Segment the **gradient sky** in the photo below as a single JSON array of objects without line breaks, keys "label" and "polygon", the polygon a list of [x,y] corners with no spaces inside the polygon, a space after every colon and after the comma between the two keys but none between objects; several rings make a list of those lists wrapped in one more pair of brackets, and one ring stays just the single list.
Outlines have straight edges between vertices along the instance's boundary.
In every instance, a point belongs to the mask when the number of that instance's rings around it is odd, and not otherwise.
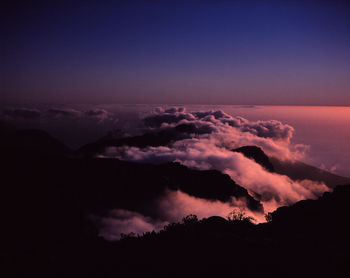
[{"label": "gradient sky", "polygon": [[1,102],[8,103],[44,102],[49,103],[178,103],[221,104],[342,105],[350,105],[350,4],[342,1],[157,1],[110,1],[77,1],[73,4],[65,1],[26,2],[12,1],[1,12]]}]

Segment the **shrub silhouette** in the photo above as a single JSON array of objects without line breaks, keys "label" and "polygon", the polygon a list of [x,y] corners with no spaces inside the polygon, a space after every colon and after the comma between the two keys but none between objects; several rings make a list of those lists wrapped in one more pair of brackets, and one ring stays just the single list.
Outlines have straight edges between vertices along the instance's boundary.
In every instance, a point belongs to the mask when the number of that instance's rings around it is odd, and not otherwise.
[{"label": "shrub silhouette", "polygon": [[239,208],[241,209],[234,209],[229,213],[227,217],[228,221],[233,222],[242,221],[240,222],[252,223],[256,221],[256,219],[250,216],[247,216],[245,209]]},{"label": "shrub silhouette", "polygon": [[192,214],[191,214],[189,215],[188,215],[182,219],[182,223],[186,225],[191,224],[197,223],[198,221],[198,217],[196,215]]},{"label": "shrub silhouette", "polygon": [[133,232],[131,232],[127,234],[123,233],[120,234],[120,239],[123,240],[135,239],[138,235],[137,235]]},{"label": "shrub silhouette", "polygon": [[269,213],[265,214],[265,218],[267,222],[271,222],[273,218],[273,215],[270,211]]}]

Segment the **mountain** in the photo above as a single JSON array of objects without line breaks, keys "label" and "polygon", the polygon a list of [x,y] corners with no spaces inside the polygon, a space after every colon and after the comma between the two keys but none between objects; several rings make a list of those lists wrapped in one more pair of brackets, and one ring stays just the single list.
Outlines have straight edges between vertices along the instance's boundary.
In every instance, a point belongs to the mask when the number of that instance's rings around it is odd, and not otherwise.
[{"label": "mountain", "polygon": [[322,170],[318,168],[304,163],[299,161],[291,161],[285,160],[287,161],[280,160],[274,157],[270,157],[270,161],[274,168],[276,173],[283,175],[287,175],[289,177],[293,180],[297,180],[308,179],[310,180],[324,182],[328,187],[333,188],[337,185],[346,184],[350,183],[350,179],[348,178],[333,174],[329,172]]},{"label": "mountain", "polygon": [[[135,277],[140,274],[139,269],[147,271],[155,275],[165,273],[173,267],[175,261],[177,268],[175,273],[168,273],[168,277],[211,277],[215,276],[222,277],[226,276],[263,277],[348,277],[349,273],[348,264],[348,252],[350,245],[349,233],[350,227],[347,223],[347,217],[350,212],[348,201],[350,197],[350,185],[336,187],[333,193],[326,193],[317,200],[309,200],[301,201],[289,207],[281,207],[271,215],[270,222],[257,225],[252,224],[246,219],[229,221],[219,217],[212,217],[199,221],[193,216],[185,217],[182,223],[176,223],[169,225],[158,233],[149,233],[139,238],[128,236],[115,246],[116,254],[122,250],[128,254],[118,257],[123,262],[117,272]],[[144,257],[140,260],[133,260],[132,254],[145,254],[151,245],[153,257]]]},{"label": "mountain", "polygon": [[[254,146],[242,146],[242,147],[234,149],[232,151],[241,153],[248,158],[253,160],[269,171],[288,176],[293,180],[301,180],[306,179],[323,182],[331,188],[339,184],[346,184],[350,182],[349,178],[342,177],[301,162],[299,161],[284,161],[274,157],[268,157],[261,148]],[[130,146],[135,146],[141,148],[149,146],[165,146],[175,141],[187,138],[189,138],[191,133],[200,132],[192,124],[181,124],[173,128],[169,128],[156,132],[149,132],[142,135],[125,137],[115,137],[111,135],[108,135],[92,143],[82,146],[79,150],[75,151],[77,155],[84,157],[93,157],[97,154],[104,153],[107,147],[115,146],[116,147],[125,145]]]},{"label": "mountain", "polygon": [[30,129],[21,130],[11,129],[2,129],[1,134],[0,145],[0,149],[1,153],[7,153],[12,154],[16,153],[29,154],[37,154],[52,156],[60,156],[65,155],[72,154],[72,150],[46,132],[42,130]]},{"label": "mountain", "polygon": [[149,146],[164,146],[169,144],[174,141],[183,139],[188,138],[190,133],[194,133],[197,131],[192,124],[181,124],[173,128],[168,128],[160,131],[154,132],[148,132],[142,135],[123,137],[119,137],[113,136],[113,132],[111,132],[104,137],[92,143],[83,146],[77,150],[77,154],[85,156],[93,156],[97,154],[103,153],[107,147],[117,147],[125,145],[137,147],[142,148]]},{"label": "mountain", "polygon": [[161,196],[166,188],[179,189],[191,195],[214,200],[226,200],[232,196],[243,196],[249,199],[251,207],[259,210],[260,204],[248,196],[245,189],[234,183],[228,176],[216,171],[204,171],[192,170],[177,163],[157,165],[135,163],[110,159],[86,158],[72,155],[66,147],[47,134],[36,131],[13,133],[0,138],[2,173],[0,203],[2,214],[1,245],[0,255],[3,266],[1,270],[8,277],[164,277],[223,277],[227,276],[264,277],[348,277],[349,228],[346,222],[349,214],[350,185],[336,187],[332,193],[325,193],[320,199],[301,201],[290,207],[284,207],[269,215],[270,223],[255,225],[243,216],[229,220],[219,217],[211,217],[200,221],[194,216],[185,217],[181,223],[171,223],[158,233],[148,233],[138,239],[128,235],[122,241],[108,242],[98,236],[98,231],[91,219],[92,214],[104,215],[109,209],[122,208],[142,212],[146,215],[152,215],[152,200]]},{"label": "mountain", "polygon": [[244,146],[231,151],[240,152],[248,158],[252,159],[259,164],[269,171],[277,173],[281,175],[285,175],[289,177],[293,180],[300,180],[307,179],[315,181],[324,182],[328,187],[332,188],[337,185],[346,184],[350,183],[350,179],[337,175],[331,173],[320,169],[316,167],[309,165],[299,161],[281,160],[275,157],[269,157],[265,154],[261,148],[254,146]]},{"label": "mountain", "polygon": [[[129,162],[115,159],[81,158],[61,156],[57,157],[39,154],[24,155],[20,152],[3,155],[2,159],[5,165],[4,170],[9,183],[14,187],[26,191],[29,197],[37,189],[44,192],[36,194],[44,194],[48,188],[61,194],[70,194],[82,206],[90,211],[107,209],[120,208],[139,211],[148,206],[155,200],[162,196],[167,189],[174,190],[180,190],[192,196],[211,200],[230,201],[232,197],[246,199],[249,209],[262,211],[262,205],[248,194],[247,190],[237,184],[227,175],[215,170],[209,170],[203,171],[190,169],[178,163],[169,163],[157,165]],[[16,178],[11,180],[11,176]]]},{"label": "mountain", "polygon": [[256,146],[242,146],[244,147],[237,148],[232,150],[232,151],[241,153],[248,158],[252,159],[257,163],[264,167],[267,170],[271,172],[274,172],[274,168],[268,156],[264,153],[262,149]]},{"label": "mountain", "polygon": [[85,158],[73,155],[68,148],[46,133],[34,130],[13,132],[0,138],[2,170],[2,192],[0,201],[9,221],[9,231],[15,238],[40,237],[46,237],[42,232],[52,235],[56,235],[56,231],[61,233],[69,233],[69,229],[74,227],[80,223],[89,227],[87,217],[92,214],[103,214],[107,211],[118,208],[139,212],[147,216],[156,216],[154,204],[167,190],[180,190],[192,196],[212,200],[229,201],[233,197],[245,199],[249,208],[258,211],[262,211],[262,205],[248,194],[247,190],[237,184],[227,175],[215,170],[202,171],[190,169],[178,163],[169,163],[157,165],[130,162],[113,159]]},{"label": "mountain", "polygon": [[92,271],[88,266],[93,264],[101,271],[93,262],[85,262],[91,258],[91,251],[98,253],[103,250],[103,258],[109,261],[108,253],[109,245],[98,237],[98,230],[90,219],[91,215],[103,215],[112,209],[119,208],[139,212],[147,216],[157,216],[157,211],[154,211],[154,201],[159,199],[166,190],[181,190],[193,196],[213,200],[227,201],[234,197],[246,199],[249,207],[253,210],[262,210],[262,205],[250,196],[246,190],[238,185],[226,175],[214,170],[205,171],[193,170],[177,163],[171,163],[156,165],[128,162],[115,159],[83,158],[71,154],[69,149],[45,132],[34,130],[12,132],[0,138],[2,153],[0,160],[2,165],[2,183],[0,199],[3,228],[1,232],[2,244],[0,255],[6,266],[10,267],[9,272],[15,277],[25,276],[30,277],[81,276],[81,272],[87,274],[82,268]]}]

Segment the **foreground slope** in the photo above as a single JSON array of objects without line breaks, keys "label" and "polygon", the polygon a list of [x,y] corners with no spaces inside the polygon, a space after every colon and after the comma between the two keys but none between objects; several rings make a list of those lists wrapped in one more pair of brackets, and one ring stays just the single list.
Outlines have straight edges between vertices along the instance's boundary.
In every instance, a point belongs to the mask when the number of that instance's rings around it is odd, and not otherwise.
[{"label": "foreground slope", "polygon": [[228,221],[219,217],[213,217],[199,221],[190,217],[184,219],[183,223],[169,225],[161,232],[147,234],[140,238],[128,237],[117,243],[110,250],[116,260],[99,262],[109,271],[130,277],[137,277],[146,273],[159,277],[163,275],[170,277],[222,277],[226,276],[263,277],[348,277],[349,273],[348,264],[348,252],[350,245],[349,235],[350,229],[346,222],[350,212],[348,201],[350,197],[350,185],[337,187],[333,193],[326,193],[318,200],[301,201],[290,207],[282,207],[272,214],[270,222],[257,225],[251,223],[243,218],[242,221]]},{"label": "foreground slope", "polygon": [[[247,193],[227,176],[215,171],[195,171],[175,163],[160,165],[139,164],[109,159],[76,158],[64,148],[59,152],[38,152],[21,143],[21,138],[16,138],[17,147],[2,148],[2,193],[0,197],[3,227],[1,232],[2,246],[0,254],[3,265],[2,270],[11,274],[6,277],[141,277],[151,275],[155,277],[220,277],[224,276],[267,277],[348,277],[349,229],[347,223],[349,212],[350,186],[336,187],[333,193],[327,193],[319,200],[299,202],[292,206],[280,208],[270,216],[271,222],[265,224],[255,225],[247,221],[228,221],[222,218],[214,217],[200,221],[190,218],[185,219],[184,224],[171,224],[158,234],[150,233],[139,239],[129,238],[116,242],[108,242],[98,236],[98,231],[89,218],[90,213],[102,213],[116,206],[139,211],[149,207],[147,201],[162,193],[165,188],[180,189],[203,198],[218,199]],[[194,188],[193,184],[208,185],[213,183],[217,186],[212,192],[209,187]],[[46,135],[41,134],[39,142],[52,141]],[[252,200],[252,204],[259,210],[259,203]],[[154,190],[145,190],[151,185]]]}]

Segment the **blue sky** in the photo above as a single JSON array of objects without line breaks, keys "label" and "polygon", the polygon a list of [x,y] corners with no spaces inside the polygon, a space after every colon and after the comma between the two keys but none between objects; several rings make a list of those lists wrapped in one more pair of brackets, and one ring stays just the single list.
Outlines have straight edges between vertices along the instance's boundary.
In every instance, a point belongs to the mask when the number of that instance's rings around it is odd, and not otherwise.
[{"label": "blue sky", "polygon": [[27,3],[15,2],[3,10],[1,31],[3,40],[2,47],[1,79],[2,101],[6,103],[40,102],[61,103],[183,103],[220,104],[350,105],[350,5],[342,1],[208,1],[76,1],[72,4],[64,1],[58,3],[42,2]]}]

